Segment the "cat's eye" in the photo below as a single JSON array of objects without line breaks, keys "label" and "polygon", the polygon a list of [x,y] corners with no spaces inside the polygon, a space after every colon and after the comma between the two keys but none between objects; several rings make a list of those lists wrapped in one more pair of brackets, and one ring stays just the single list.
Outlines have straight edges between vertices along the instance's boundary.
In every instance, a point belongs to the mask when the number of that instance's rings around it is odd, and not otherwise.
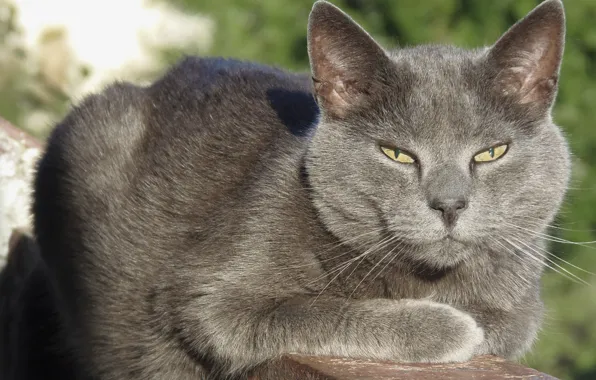
[{"label": "cat's eye", "polygon": [[385,146],[381,146],[382,152],[388,157],[394,161],[406,164],[411,164],[415,162],[415,160],[410,154],[406,153],[398,148],[387,147]]},{"label": "cat's eye", "polygon": [[504,155],[507,151],[508,145],[504,144],[498,146],[492,147],[475,155],[473,160],[476,162],[487,162],[494,161],[498,159]]}]

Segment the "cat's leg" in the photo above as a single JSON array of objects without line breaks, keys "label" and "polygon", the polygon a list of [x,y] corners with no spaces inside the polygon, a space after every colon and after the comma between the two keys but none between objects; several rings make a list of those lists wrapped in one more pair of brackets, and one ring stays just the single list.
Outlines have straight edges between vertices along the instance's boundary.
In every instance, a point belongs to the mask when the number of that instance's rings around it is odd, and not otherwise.
[{"label": "cat's leg", "polygon": [[200,297],[185,307],[179,327],[184,339],[201,351],[210,352],[216,362],[225,363],[226,370],[238,372],[285,353],[293,353],[396,360],[406,362],[454,362],[468,360],[483,341],[483,331],[469,315],[449,306],[425,300],[349,300],[338,298],[300,296],[284,299],[259,296],[239,291],[233,297],[211,294]]}]

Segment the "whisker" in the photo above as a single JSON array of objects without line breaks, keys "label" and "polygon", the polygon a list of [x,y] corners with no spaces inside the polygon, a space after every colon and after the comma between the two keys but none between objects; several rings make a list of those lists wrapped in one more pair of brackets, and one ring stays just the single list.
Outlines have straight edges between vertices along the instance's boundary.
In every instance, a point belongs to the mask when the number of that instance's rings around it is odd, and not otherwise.
[{"label": "whisker", "polygon": [[[508,252],[519,258],[520,260],[524,260],[523,256],[519,255],[515,250],[508,247],[503,244],[499,239],[492,236],[490,236],[490,238],[502,247]],[[527,279],[523,277],[520,273],[515,272],[516,276],[518,277],[528,285],[531,285],[531,282]]]},{"label": "whisker", "polygon": [[[531,248],[530,246],[532,246],[534,251],[538,250],[542,251],[542,255],[540,255],[548,260],[550,260],[547,256],[551,256],[578,270],[593,276],[596,276],[596,274],[586,270],[571,263],[553,254],[547,250],[534,244],[532,244],[528,242],[524,242],[520,239],[513,236],[514,239]],[[559,264],[554,263],[557,265]]]},{"label": "whisker", "polygon": [[508,222],[503,222],[503,223],[515,228],[525,231],[536,237],[549,241],[567,244],[576,245],[591,249],[595,249],[596,247],[592,247],[587,244],[596,244],[596,241],[576,242],[553,236],[528,229]]},{"label": "whisker", "polygon": [[[394,242],[394,241],[398,238],[394,236],[392,237],[391,237],[381,246],[376,247],[375,250],[377,251],[383,249]],[[359,266],[363,261],[365,258],[364,256],[352,271],[346,278],[346,281],[350,278],[352,274],[356,271]]]},{"label": "whisker", "polygon": [[[337,265],[331,269],[327,270],[325,270],[323,274],[322,274],[318,277],[306,283],[309,285],[313,284],[344,268],[360,258],[363,254],[359,254],[359,255],[349,259],[346,261]],[[364,243],[361,247],[354,248],[347,252],[348,253],[353,252],[363,247]]]},{"label": "whisker", "polygon": [[375,283],[374,282],[381,274],[393,261],[396,257],[400,255],[402,251],[406,248],[403,241],[401,241],[394,249],[401,247],[399,251],[384,265],[371,281],[371,282]]},{"label": "whisker", "polygon": [[398,238],[394,235],[384,239],[379,242],[368,249],[363,253],[347,261],[347,265],[343,265],[343,267],[325,286],[319,293],[312,302],[311,307],[323,293],[343,272],[347,268],[356,260],[360,259],[360,261],[354,269],[350,274],[351,275],[356,269],[365,257],[372,252],[380,248],[384,244],[393,239]]},{"label": "whisker", "polygon": [[591,286],[591,284],[587,282],[583,279],[575,274],[571,272],[559,264],[537,251],[518,239],[514,239],[516,240],[522,244],[529,248],[533,251],[538,255],[546,260],[551,263],[559,269],[563,271],[568,274],[572,277],[576,279],[580,282],[586,285]]},{"label": "whisker", "polygon": [[507,239],[504,239],[507,243],[511,245],[520,252],[526,254],[524,255],[528,257],[559,274],[572,281],[576,283],[577,283],[577,280],[553,267],[536,257],[528,251],[524,250],[513,243]]},{"label": "whisker", "polygon": [[[351,298],[358,288],[365,280],[374,270],[380,263],[393,253],[396,248],[395,246],[394,248],[389,251],[385,256],[379,260],[375,264],[365,275],[361,280],[355,287],[351,293],[348,298]],[[392,239],[393,242],[396,239]]]},{"label": "whisker", "polygon": [[[539,262],[550,269],[576,283],[582,283],[586,285],[591,286],[592,285],[587,282],[576,275],[570,272],[555,262],[547,258],[546,258],[549,262],[553,263],[556,267],[554,267],[536,257],[530,252],[523,249],[509,240],[507,239],[503,239],[508,243],[513,246],[520,251],[525,253],[526,255]],[[566,273],[561,272],[562,269]],[[520,243],[525,245],[522,241]],[[515,240],[519,242],[516,238]],[[542,255],[539,256],[543,257]]]},{"label": "whisker", "polygon": [[[365,236],[377,233],[382,232],[383,228],[380,228],[375,230],[364,233],[343,241],[335,242],[322,245],[321,247],[329,247],[322,251],[316,253],[316,256],[320,256],[328,252],[343,246],[350,245],[348,244],[359,239]],[[333,260],[346,255],[360,248],[366,244],[360,244],[362,245],[356,248],[352,248],[338,255],[334,256],[324,259],[318,259],[314,261],[316,262],[301,265],[289,266],[287,267],[294,269],[316,265],[325,262]]]},{"label": "whisker", "polygon": [[341,274],[346,269],[356,260],[366,254],[362,254],[358,256],[349,260],[344,264],[339,266],[339,269],[332,271],[326,273],[319,278],[319,280],[326,277],[329,274],[336,271],[338,272],[323,288],[311,303],[311,306],[315,304],[318,299],[323,293]]},{"label": "whisker", "polygon": [[529,216],[525,216],[521,218],[525,220],[525,223],[534,223],[534,226],[539,227],[543,226],[554,229],[559,230],[573,232],[596,232],[596,230],[594,229],[577,229],[565,228],[558,225],[552,223],[548,224],[541,222],[542,220],[543,219]]},{"label": "whisker", "polygon": [[[329,270],[325,270],[324,274],[306,283],[309,285],[313,284],[317,282],[331,274],[343,269],[349,265],[363,256],[363,254],[368,254],[365,251],[364,253],[350,259],[343,263],[338,264],[337,266]],[[319,260],[312,265],[322,262],[329,261],[353,252],[365,247],[369,243],[363,243],[339,255],[323,260]],[[378,249],[378,245],[383,243],[383,240],[374,244],[368,249]],[[402,238],[402,235],[394,235],[393,237],[398,238]],[[392,238],[392,237],[387,237],[385,240]],[[312,264],[306,264],[305,266],[309,266]],[[296,267],[302,267],[300,266],[293,266]]]}]

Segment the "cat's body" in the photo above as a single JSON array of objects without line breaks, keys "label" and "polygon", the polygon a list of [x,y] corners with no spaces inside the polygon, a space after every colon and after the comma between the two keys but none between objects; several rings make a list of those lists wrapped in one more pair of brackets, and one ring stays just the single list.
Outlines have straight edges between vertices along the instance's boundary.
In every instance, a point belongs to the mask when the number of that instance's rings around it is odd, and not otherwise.
[{"label": "cat's body", "polygon": [[[316,86],[312,89],[310,78],[263,66],[221,59],[188,58],[147,89],[121,83],[83,101],[54,131],[40,165],[36,185],[36,232],[80,368],[91,379],[190,379],[239,373],[286,352],[430,362],[462,361],[476,354],[490,353],[513,358],[525,353],[535,337],[543,314],[538,288],[544,260],[524,255],[524,247],[542,247],[536,236],[555,216],[569,176],[569,155],[563,137],[548,116],[556,87],[538,82],[517,99],[514,84],[505,67],[489,66],[489,50],[470,51],[438,46],[404,49],[386,56],[361,30],[329,4],[319,3],[311,17],[309,45]],[[478,151],[497,143],[508,144],[507,154],[496,162],[476,164],[470,161]],[[417,158],[412,165],[393,162],[380,151],[387,144],[396,144]],[[559,1],[550,1],[537,16],[563,18]],[[340,48],[354,55],[342,55],[336,40],[352,37]],[[455,197],[463,201],[455,210],[445,203]],[[496,46],[509,59],[506,43]],[[547,146],[556,159],[539,153]]]}]

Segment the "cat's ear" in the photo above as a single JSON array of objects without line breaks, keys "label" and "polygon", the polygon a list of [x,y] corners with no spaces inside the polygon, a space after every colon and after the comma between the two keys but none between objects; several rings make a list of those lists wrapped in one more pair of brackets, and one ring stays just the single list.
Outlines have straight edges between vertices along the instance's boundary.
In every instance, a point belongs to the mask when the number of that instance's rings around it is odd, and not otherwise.
[{"label": "cat's ear", "polygon": [[364,29],[338,8],[325,1],[317,1],[314,5],[309,18],[308,31],[308,50],[315,91],[319,104],[326,113],[338,117],[344,116],[350,108],[358,105],[364,101],[367,94],[380,69],[387,64],[389,59],[384,51]]},{"label": "cat's ear", "polygon": [[565,19],[563,6],[561,0],[546,0],[508,30],[489,51],[488,59],[493,70],[497,88],[501,94],[512,98],[515,103],[533,106],[543,110],[547,109],[551,106],[556,94],[559,73],[564,47]]}]

